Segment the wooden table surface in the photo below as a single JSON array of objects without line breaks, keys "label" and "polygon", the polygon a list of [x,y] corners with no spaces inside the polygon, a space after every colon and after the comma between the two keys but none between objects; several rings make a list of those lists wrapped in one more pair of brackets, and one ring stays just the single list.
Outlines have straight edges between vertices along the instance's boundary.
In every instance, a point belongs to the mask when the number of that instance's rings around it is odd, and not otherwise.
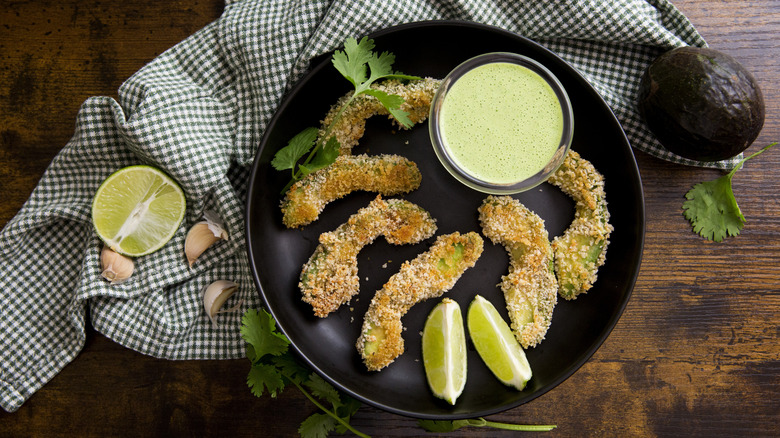
[{"label": "wooden table surface", "polygon": [[[693,184],[719,176],[721,172],[670,164],[637,152],[647,207],[647,229],[642,269],[625,313],[605,343],[585,365],[561,385],[532,402],[490,418],[500,421],[559,425],[553,434],[568,436],[606,435],[613,436],[780,436],[780,214],[779,147],[750,162],[734,179],[734,191],[748,223],[740,236],[716,244],[696,236],[680,212],[684,194]],[[185,2],[63,0],[3,2],[0,8],[0,191],[0,226],[8,222],[24,203],[53,157],[72,136],[76,113],[83,100],[94,95],[114,96],[120,84],[148,61],[221,15],[223,4],[220,0]],[[301,421],[317,409],[292,388],[276,399],[253,397],[245,385],[248,361],[166,361],[143,356],[90,331],[82,353],[13,414],[0,411],[0,436],[159,436],[294,436]],[[712,47],[733,55],[755,74],[765,94],[767,119],[763,130],[749,152],[780,138],[780,2],[773,0],[687,0],[674,2],[688,16]],[[378,436],[425,436],[414,420],[363,406],[351,423],[360,430]],[[496,431],[469,429],[451,435],[504,436]]]}]

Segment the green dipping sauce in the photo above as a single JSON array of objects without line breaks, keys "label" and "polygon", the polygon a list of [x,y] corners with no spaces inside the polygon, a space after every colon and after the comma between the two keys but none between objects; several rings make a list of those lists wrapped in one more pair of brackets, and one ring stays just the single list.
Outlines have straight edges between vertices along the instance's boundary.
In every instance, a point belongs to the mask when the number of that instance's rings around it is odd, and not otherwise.
[{"label": "green dipping sauce", "polygon": [[474,177],[493,184],[512,184],[526,179],[541,171],[550,161],[561,143],[563,131],[563,112],[560,101],[553,90],[542,76],[523,66],[505,62],[495,62],[476,67],[457,79],[448,91],[441,106],[439,127],[444,147],[458,166]]}]

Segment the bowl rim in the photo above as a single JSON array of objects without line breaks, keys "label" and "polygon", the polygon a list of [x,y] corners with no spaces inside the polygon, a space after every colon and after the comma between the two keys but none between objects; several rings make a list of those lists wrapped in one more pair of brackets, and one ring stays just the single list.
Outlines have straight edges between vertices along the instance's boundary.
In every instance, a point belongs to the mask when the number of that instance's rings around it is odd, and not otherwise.
[{"label": "bowl rim", "polygon": [[[558,78],[543,64],[527,56],[513,52],[499,51],[484,53],[465,60],[450,71],[442,81],[431,102],[428,127],[431,143],[437,157],[448,173],[461,183],[474,190],[489,194],[504,195],[514,194],[526,191],[546,181],[562,163],[572,143],[574,131],[574,113],[568,93]],[[448,92],[465,74],[488,64],[508,63],[526,68],[540,77],[547,83],[555,94],[560,104],[563,119],[561,137],[556,148],[547,164],[534,174],[522,180],[507,183],[493,182],[477,177],[460,165],[446,145],[440,123],[442,110]]]}]

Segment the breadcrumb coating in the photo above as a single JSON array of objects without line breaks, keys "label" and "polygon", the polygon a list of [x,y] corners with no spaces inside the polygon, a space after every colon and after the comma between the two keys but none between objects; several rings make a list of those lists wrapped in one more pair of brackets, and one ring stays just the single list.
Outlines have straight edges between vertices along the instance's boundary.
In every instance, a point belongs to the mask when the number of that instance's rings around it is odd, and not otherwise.
[{"label": "breadcrumb coating", "polygon": [[333,164],[309,174],[291,186],[282,202],[283,223],[289,228],[301,227],[315,221],[327,204],[357,190],[373,192],[388,196],[409,192],[419,187],[422,178],[416,163],[397,155],[382,155],[370,156],[362,154],[351,156],[339,156]]},{"label": "breadcrumb coating", "polygon": [[395,245],[416,243],[432,236],[437,229],[435,221],[427,211],[409,201],[398,199],[384,200],[378,195],[371,203],[354,214],[343,224],[334,230],[320,235],[319,244],[301,272],[299,284],[303,301],[312,305],[315,315],[319,317],[325,317],[347,302],[359,292],[359,284],[357,255],[361,249],[383,234],[388,242]]},{"label": "breadcrumb coating", "polygon": [[473,267],[483,250],[483,240],[476,232],[469,232],[462,235],[457,232],[451,234],[439,236],[429,250],[419,255],[413,260],[404,262],[400,268],[374,296],[365,315],[361,334],[356,345],[368,370],[377,371],[387,366],[403,353],[404,347],[402,318],[413,305],[430,298],[438,297],[452,288],[466,269]]},{"label": "breadcrumb coating", "polygon": [[503,245],[510,255],[509,274],[502,276],[501,288],[504,294],[512,330],[520,344],[525,348],[534,347],[543,340],[550,325],[557,300],[558,285],[553,268],[553,255],[548,234],[542,219],[515,199],[508,196],[491,196],[487,197],[479,208],[479,218],[484,235],[494,243]]},{"label": "breadcrumb coating", "polygon": [[[364,93],[355,98],[345,110],[331,131],[330,136],[335,136],[341,145],[339,154],[346,155],[351,154],[351,149],[356,146],[364,134],[367,119],[376,115],[386,115],[400,127],[404,129],[387,110],[376,97]],[[404,82],[397,80],[389,80],[374,84],[370,87],[387,93],[400,96],[405,100],[400,109],[409,113],[409,119],[415,124],[424,121],[428,116],[431,102],[441,82],[440,80],[431,78]],[[320,139],[326,132],[327,128],[352,95],[351,92],[338,100],[331,108],[323,120],[319,135]]]},{"label": "breadcrumb coating", "polygon": [[575,216],[573,222],[562,235],[555,238],[552,243],[555,261],[555,269],[559,285],[559,295],[565,299],[573,299],[589,290],[596,281],[598,268],[604,264],[610,235],[614,228],[609,222],[610,215],[608,211],[604,186],[604,178],[589,161],[582,158],[577,152],[570,150],[558,170],[547,181],[558,187],[575,201]]}]

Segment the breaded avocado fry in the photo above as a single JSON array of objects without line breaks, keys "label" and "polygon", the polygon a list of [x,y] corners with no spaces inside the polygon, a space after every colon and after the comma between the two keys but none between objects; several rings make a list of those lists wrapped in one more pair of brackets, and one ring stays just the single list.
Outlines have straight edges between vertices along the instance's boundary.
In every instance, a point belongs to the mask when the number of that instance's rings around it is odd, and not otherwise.
[{"label": "breaded avocado fry", "polygon": [[582,158],[577,152],[570,150],[558,170],[547,181],[557,186],[575,201],[575,218],[564,234],[555,238],[552,243],[555,260],[555,268],[559,286],[559,295],[566,299],[573,299],[590,289],[597,278],[598,268],[604,264],[610,235],[613,229],[609,220],[603,176],[596,170],[590,162]]},{"label": "breaded avocado fry", "polygon": [[488,196],[479,208],[479,219],[485,236],[495,243],[503,245],[510,255],[509,273],[502,277],[501,288],[504,294],[512,330],[520,344],[525,348],[533,347],[543,340],[551,322],[554,307],[557,301],[558,286],[553,267],[553,255],[547,231],[541,218],[514,199],[508,196]]},{"label": "breaded avocado fry", "polygon": [[404,351],[403,328],[401,319],[412,306],[424,300],[440,296],[453,287],[465,270],[473,266],[483,251],[483,240],[476,232],[469,232],[462,235],[457,233],[439,236],[430,249],[410,261],[404,262],[400,268],[374,296],[365,315],[362,331],[356,345],[368,369],[372,371],[378,371],[391,363]]},{"label": "breaded avocado fry", "polygon": [[391,244],[409,244],[419,242],[433,235],[436,230],[435,221],[426,210],[410,202],[399,199],[384,200],[379,196],[367,206],[361,209],[336,229],[322,234],[319,239],[320,243],[308,261],[304,266],[300,275],[299,287],[303,295],[302,300],[312,305],[316,316],[325,317],[350,300],[359,290],[358,265],[357,256],[360,250],[381,235]]},{"label": "breaded avocado fry", "polygon": [[[340,119],[330,132],[329,137],[334,135],[340,144],[340,155],[351,155],[351,150],[364,134],[367,119],[376,115],[389,115],[388,111],[377,98],[368,94],[364,94],[356,97],[344,111]],[[440,80],[429,78],[403,82],[397,80],[388,80],[377,84],[373,84],[371,88],[383,91],[388,94],[400,96],[405,100],[400,109],[409,113],[408,118],[415,124],[425,120],[428,116],[432,99],[440,84]],[[324,135],[329,125],[352,95],[350,92],[340,99],[331,108],[322,122],[320,136]]]},{"label": "breaded avocado fry", "polygon": [[290,229],[306,225],[316,220],[323,209],[330,202],[358,190],[373,192],[388,196],[409,192],[419,187],[421,180],[421,175],[415,163],[399,155],[379,155],[375,156],[359,155],[351,156],[345,155],[337,158],[335,162],[324,168],[309,174],[291,186],[281,204],[284,224]]}]

